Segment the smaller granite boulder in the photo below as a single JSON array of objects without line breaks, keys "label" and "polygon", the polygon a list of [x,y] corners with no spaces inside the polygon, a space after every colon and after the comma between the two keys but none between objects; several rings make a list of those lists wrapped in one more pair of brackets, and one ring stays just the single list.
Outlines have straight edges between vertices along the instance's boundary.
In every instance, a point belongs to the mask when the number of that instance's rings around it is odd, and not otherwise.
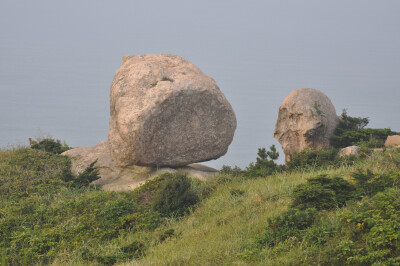
[{"label": "smaller granite boulder", "polygon": [[345,148],[344,148],[339,151],[338,153],[338,157],[341,157],[353,155],[358,157],[358,152],[360,148],[357,146],[350,146]]},{"label": "smaller granite boulder", "polygon": [[301,151],[305,149],[318,150],[322,149],[330,145],[330,140],[339,122],[339,118],[336,114],[335,108],[329,98],[323,93],[317,90],[310,88],[303,88],[294,91],[286,97],[280,107],[275,129],[274,136],[280,143],[285,154],[285,161],[288,162],[293,154]]},{"label": "smaller granite boulder", "polygon": [[385,147],[395,146],[396,147],[400,148],[400,135],[395,135],[391,136],[388,136],[385,142]]}]

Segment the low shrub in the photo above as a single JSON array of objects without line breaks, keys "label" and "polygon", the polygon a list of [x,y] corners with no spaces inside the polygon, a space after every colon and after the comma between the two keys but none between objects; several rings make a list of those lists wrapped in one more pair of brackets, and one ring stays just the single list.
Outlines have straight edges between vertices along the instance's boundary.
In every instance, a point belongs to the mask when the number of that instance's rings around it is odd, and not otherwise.
[{"label": "low shrub", "polygon": [[71,149],[65,142],[63,143],[62,144],[60,140],[56,140],[52,138],[46,138],[39,141],[35,144],[32,145],[31,148],[39,150],[41,150],[55,154],[60,154],[70,149]]},{"label": "low shrub", "polygon": [[317,210],[312,208],[301,210],[294,208],[290,208],[289,210],[278,216],[273,218],[268,218],[268,225],[265,232],[261,237],[257,237],[257,242],[264,247],[272,247],[278,244],[278,243],[286,241],[290,238],[296,238],[300,241],[302,239],[304,230],[312,226],[316,219],[318,214]]},{"label": "low shrub", "polygon": [[160,213],[164,216],[168,216],[172,215],[181,216],[185,214],[192,205],[196,204],[199,200],[198,195],[192,190],[191,185],[191,181],[186,174],[178,173],[174,174],[168,173],[163,174],[164,181],[156,192],[153,196],[152,201],[152,208],[156,211]]},{"label": "low shrub", "polygon": [[315,168],[321,168],[325,167],[332,166],[336,167],[342,165],[352,165],[357,160],[357,156],[350,156],[338,157],[338,149],[332,147],[319,150],[304,150],[300,152],[294,154],[289,162],[287,162],[285,169],[289,170],[293,170]]},{"label": "low shrub", "polygon": [[314,178],[309,178],[305,184],[301,184],[295,187],[292,195],[293,199],[292,207],[296,207],[302,209],[310,208],[314,208],[318,210],[328,209],[332,209],[344,206],[346,202],[354,197],[355,187],[347,181],[340,177],[329,178],[325,175],[321,175]]},{"label": "low shrub", "polygon": [[387,188],[394,187],[398,187],[400,182],[400,173],[397,171],[386,173],[374,173],[370,170],[362,171],[360,169],[357,171],[352,173],[351,175],[355,183],[355,186],[357,190],[357,195],[359,198],[367,196],[371,197],[379,192],[383,191]]}]

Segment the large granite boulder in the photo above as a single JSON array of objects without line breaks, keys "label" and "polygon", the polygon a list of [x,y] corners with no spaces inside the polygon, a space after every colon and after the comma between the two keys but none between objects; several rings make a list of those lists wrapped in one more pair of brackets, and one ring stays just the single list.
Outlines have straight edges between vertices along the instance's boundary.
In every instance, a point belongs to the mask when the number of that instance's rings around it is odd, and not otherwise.
[{"label": "large granite boulder", "polygon": [[328,97],[318,90],[309,88],[303,88],[294,91],[286,97],[280,107],[275,129],[274,136],[280,143],[285,154],[285,162],[289,161],[292,155],[305,149],[319,150],[325,147],[329,146],[331,137],[339,122],[339,118],[336,114],[336,110]]},{"label": "large granite boulder", "polygon": [[236,119],[232,108],[212,78],[205,75],[194,65],[188,61],[178,56],[169,54],[129,56],[123,58],[123,64],[117,71],[111,86],[110,95],[110,124],[108,138],[112,157],[119,166],[139,165],[144,166],[182,166],[192,163],[216,159],[225,154],[233,138],[236,127]]},{"label": "large granite boulder", "polygon": [[164,172],[175,172],[180,171],[186,173],[189,177],[197,178],[201,180],[205,180],[210,178],[217,174],[217,170],[200,164],[192,164],[179,168],[158,168],[135,166],[119,167],[110,155],[108,142],[102,142],[94,146],[74,148],[61,154],[71,158],[71,170],[73,174],[77,175],[83,172],[93,161],[98,160],[95,166],[99,171],[100,178],[92,183],[102,187],[102,189],[112,191],[127,190],[131,190],[143,184],[148,180],[153,178]]}]

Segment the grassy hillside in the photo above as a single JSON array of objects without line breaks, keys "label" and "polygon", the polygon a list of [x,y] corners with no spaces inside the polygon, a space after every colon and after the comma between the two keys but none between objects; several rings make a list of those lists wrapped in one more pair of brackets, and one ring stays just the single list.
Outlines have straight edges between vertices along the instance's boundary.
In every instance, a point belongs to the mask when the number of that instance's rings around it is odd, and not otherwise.
[{"label": "grassy hillside", "polygon": [[[359,161],[352,166],[330,167],[326,169],[304,169],[292,172],[286,172],[272,175],[264,178],[248,179],[242,177],[230,178],[223,176],[218,176],[219,181],[211,195],[203,201],[193,214],[179,221],[174,221],[169,225],[177,232],[176,236],[154,246],[143,259],[134,261],[129,264],[138,265],[170,265],[195,264],[208,265],[235,264],[281,265],[335,264],[340,265],[344,263],[364,265],[374,262],[385,262],[388,256],[392,256],[398,259],[399,253],[382,252],[382,256],[376,259],[355,261],[351,259],[356,251],[348,247],[350,256],[346,257],[341,250],[336,250],[340,243],[350,243],[351,237],[345,233],[352,225],[359,229],[358,222],[353,220],[353,224],[343,224],[341,217],[346,213],[355,214],[360,203],[369,201],[370,197],[366,196],[359,200],[355,200],[346,207],[320,211],[320,220],[312,227],[302,230],[299,236],[290,237],[272,246],[260,243],[260,238],[265,234],[269,219],[278,216],[287,211],[292,201],[293,189],[299,184],[305,183],[307,179],[323,174],[333,177],[337,175],[353,182],[352,173],[359,169],[369,169],[374,172],[374,176],[379,178],[386,173],[393,174],[389,177],[397,180],[387,187],[396,187],[390,193],[400,194],[398,187],[399,176],[400,154],[398,150],[391,150],[384,153],[375,153]],[[390,226],[382,231],[398,229],[400,225],[400,216],[393,216],[388,219]],[[394,246],[398,248],[399,234],[393,233]],[[400,205],[396,205],[396,215],[400,215]],[[360,232],[359,237],[372,228],[364,228],[366,232]],[[361,241],[370,241],[368,236]],[[385,245],[382,250],[390,249]],[[354,243],[358,244],[356,239]]]},{"label": "grassy hillside", "polygon": [[[52,264],[57,265],[183,265],[192,264],[211,265],[228,264],[289,265],[348,264],[355,265],[382,264],[395,265],[399,263],[400,237],[400,153],[397,148],[373,153],[365,148],[360,159],[348,158],[331,160],[331,151],[323,151],[317,158],[307,155],[289,170],[275,164],[273,160],[276,156],[273,151],[260,150],[257,161],[244,170],[227,168],[215,178],[206,182],[189,179],[182,174],[165,174],[130,192],[107,192],[89,184],[97,175],[95,168],[87,169],[84,175],[74,176],[69,170],[70,162],[68,158],[40,149],[18,148],[0,151],[0,265]],[[339,194],[343,189],[347,194]],[[319,176],[317,181],[310,179]]]}]

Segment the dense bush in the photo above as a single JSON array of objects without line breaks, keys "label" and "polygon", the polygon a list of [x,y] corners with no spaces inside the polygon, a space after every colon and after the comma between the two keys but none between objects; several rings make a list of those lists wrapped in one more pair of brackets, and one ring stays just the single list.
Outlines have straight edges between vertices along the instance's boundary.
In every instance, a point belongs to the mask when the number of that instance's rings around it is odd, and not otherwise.
[{"label": "dense bush", "polygon": [[363,144],[368,146],[370,148],[374,148],[383,147],[387,136],[399,134],[400,133],[392,131],[389,129],[380,129],[364,128],[369,122],[369,118],[352,117],[348,116],[346,110],[343,110],[340,121],[330,141],[332,146],[336,148],[342,148],[354,145],[359,145]]},{"label": "dense bush", "polygon": [[289,162],[287,162],[286,167],[287,170],[292,170],[314,168],[318,168],[332,166],[336,167],[342,165],[352,165],[357,159],[357,157],[352,155],[342,157],[338,157],[338,149],[331,147],[332,148],[327,148],[320,150],[304,150],[300,152],[294,154]]},{"label": "dense bush", "polygon": [[314,178],[309,178],[305,184],[301,184],[294,188],[293,195],[293,200],[292,207],[296,207],[302,209],[311,208],[315,208],[318,210],[331,209],[344,206],[346,202],[354,197],[355,187],[347,181],[340,177],[329,178],[325,175],[321,175]]},{"label": "dense bush", "polygon": [[58,140],[56,140],[52,138],[45,138],[32,145],[31,148],[39,150],[41,150],[55,154],[60,154],[70,149],[72,149],[65,143],[61,143],[61,141],[57,139]]},{"label": "dense bush", "polygon": [[339,243],[331,256],[335,259],[337,264],[364,265],[400,265],[400,191],[397,189],[390,189],[386,191],[378,193],[374,197],[364,201],[350,211],[346,211],[340,215],[342,225],[340,239]]},{"label": "dense bush", "polygon": [[191,185],[191,180],[185,174],[179,173],[176,174],[166,173],[163,175],[164,181],[157,191],[154,195],[152,201],[152,205],[153,209],[165,216],[175,215],[180,216],[184,215],[188,210],[191,206],[197,203],[199,199],[198,195],[192,190]]},{"label": "dense bush", "polygon": [[268,224],[267,228],[265,232],[261,237],[257,237],[257,242],[263,246],[272,247],[276,245],[280,242],[283,242],[290,238],[296,237],[300,241],[303,235],[303,231],[311,226],[314,222],[318,214],[316,209],[308,208],[310,209],[300,210],[296,208],[290,208],[289,210],[278,216],[273,218],[268,219]]},{"label": "dense bush", "polygon": [[360,170],[356,171],[357,172],[352,173],[352,177],[354,180],[357,191],[356,195],[360,198],[366,196],[371,197],[379,192],[383,191],[387,188],[391,187],[398,186],[400,181],[400,175],[398,172],[380,173],[374,173],[370,170],[368,168],[365,172]]},{"label": "dense bush", "polygon": [[336,161],[337,157],[338,150],[334,148],[327,148],[319,151],[313,150],[304,150],[300,152],[294,154],[289,162],[287,162],[286,167],[289,170],[308,167],[311,166],[315,167],[319,167],[329,165]]}]

